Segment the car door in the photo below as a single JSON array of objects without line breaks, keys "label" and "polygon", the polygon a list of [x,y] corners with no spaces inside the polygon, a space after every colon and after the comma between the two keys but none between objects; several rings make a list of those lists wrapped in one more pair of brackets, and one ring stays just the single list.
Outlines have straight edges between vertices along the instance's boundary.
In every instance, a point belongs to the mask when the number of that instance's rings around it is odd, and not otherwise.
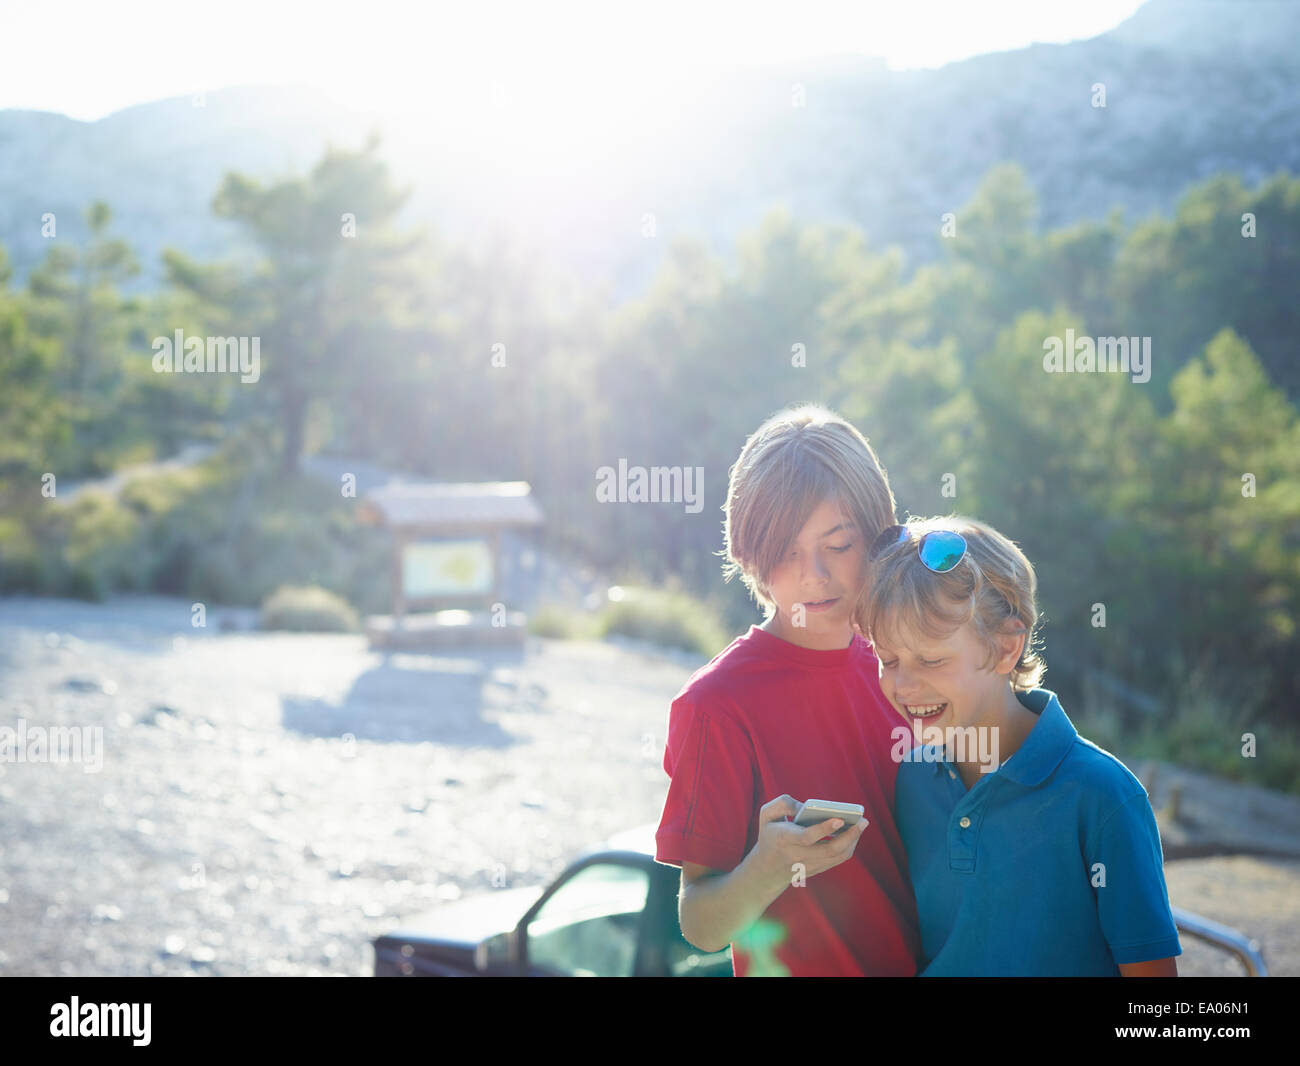
[{"label": "car door", "polygon": [[733,977],[733,970],[730,946],[718,952],[705,952],[688,943],[681,933],[679,915],[680,870],[676,867],[655,863],[650,901],[647,906],[647,924],[645,966],[646,972],[659,976],[686,977]]},{"label": "car door", "polygon": [[523,972],[530,976],[645,976],[647,925],[646,908],[651,886],[651,868],[645,855],[611,852],[594,855],[571,866],[526,913],[516,929]]}]

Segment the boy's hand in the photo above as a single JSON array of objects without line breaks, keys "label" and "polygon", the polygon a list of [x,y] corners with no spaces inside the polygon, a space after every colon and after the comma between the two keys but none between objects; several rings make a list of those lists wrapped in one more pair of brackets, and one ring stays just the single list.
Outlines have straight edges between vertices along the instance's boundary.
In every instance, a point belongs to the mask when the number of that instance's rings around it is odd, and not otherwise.
[{"label": "boy's hand", "polygon": [[785,818],[796,815],[801,805],[792,796],[782,794],[760,807],[758,840],[748,858],[771,884],[789,885],[797,864],[802,864],[804,877],[810,877],[836,866],[850,857],[869,823],[865,816],[837,836],[824,840],[844,823],[839,819],[832,819],[807,827],[796,826]]}]

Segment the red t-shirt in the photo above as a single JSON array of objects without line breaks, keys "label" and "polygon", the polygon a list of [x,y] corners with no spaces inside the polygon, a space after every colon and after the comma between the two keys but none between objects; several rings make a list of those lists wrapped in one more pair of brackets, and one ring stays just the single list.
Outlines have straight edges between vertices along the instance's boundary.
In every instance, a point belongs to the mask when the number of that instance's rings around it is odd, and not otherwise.
[{"label": "red t-shirt", "polygon": [[753,625],[751,629],[691,677],[671,705],[664,766],[671,779],[657,835],[656,861],[678,866],[685,860],[730,873],[757,843],[759,807],[779,795],[863,804],[869,824],[850,859],[787,889],[732,947],[734,974],[913,976],[920,956],[919,930],[904,848],[894,820],[893,797],[898,764],[891,759],[891,730],[903,723],[879,689],[877,660],[871,645],[858,636],[843,650],[812,650],[791,643]]}]

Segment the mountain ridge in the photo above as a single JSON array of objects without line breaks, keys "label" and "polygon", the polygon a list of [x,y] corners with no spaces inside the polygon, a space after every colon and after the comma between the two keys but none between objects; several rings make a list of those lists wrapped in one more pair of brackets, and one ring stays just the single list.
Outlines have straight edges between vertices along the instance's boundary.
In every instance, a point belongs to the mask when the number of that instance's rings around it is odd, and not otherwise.
[{"label": "mountain ridge", "polygon": [[[133,105],[90,123],[32,109],[0,111],[0,236],[19,282],[46,252],[40,217],[54,211],[62,239],[85,238],[81,215],[93,199],[105,199],[114,211],[114,231],[131,243],[141,261],[140,290],[160,283],[162,249],[170,244],[204,260],[252,251],[234,226],[211,215],[210,204],[224,172],[236,169],[264,181],[311,169],[328,143],[356,148],[376,128],[396,183],[414,188],[403,222],[431,225],[460,242],[503,228],[585,280],[607,279],[621,298],[644,288],[672,237],[694,234],[724,258],[773,204],[782,203],[802,222],[852,222],[873,246],[900,245],[910,268],[938,254],[940,217],[960,210],[989,168],[1007,159],[1020,163],[1039,197],[1041,226],[1101,219],[1118,206],[1127,221],[1172,210],[1183,190],[1217,172],[1235,172],[1251,187],[1280,171],[1300,172],[1300,66],[1284,44],[1300,38],[1300,4],[1238,2],[1149,0],[1128,19],[1093,39],[982,54],[934,69],[889,71],[878,58],[844,55],[729,72],[677,89],[677,107],[660,134],[641,136],[634,115],[616,127],[590,127],[587,151],[534,167],[496,165],[453,133],[442,108],[405,122],[346,108],[311,86],[237,86],[207,94]],[[644,215],[655,215],[657,241],[641,236]],[[1092,106],[1098,84],[1105,87],[1105,107]]]}]

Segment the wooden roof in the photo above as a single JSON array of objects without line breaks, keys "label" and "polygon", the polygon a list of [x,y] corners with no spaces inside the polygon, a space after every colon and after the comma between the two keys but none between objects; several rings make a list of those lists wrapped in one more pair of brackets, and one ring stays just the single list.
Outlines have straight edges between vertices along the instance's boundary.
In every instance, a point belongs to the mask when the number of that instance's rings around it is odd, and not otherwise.
[{"label": "wooden roof", "polygon": [[395,482],[369,492],[363,497],[364,517],[391,527],[462,527],[468,525],[540,525],[545,519],[526,481],[509,482],[465,483]]}]

